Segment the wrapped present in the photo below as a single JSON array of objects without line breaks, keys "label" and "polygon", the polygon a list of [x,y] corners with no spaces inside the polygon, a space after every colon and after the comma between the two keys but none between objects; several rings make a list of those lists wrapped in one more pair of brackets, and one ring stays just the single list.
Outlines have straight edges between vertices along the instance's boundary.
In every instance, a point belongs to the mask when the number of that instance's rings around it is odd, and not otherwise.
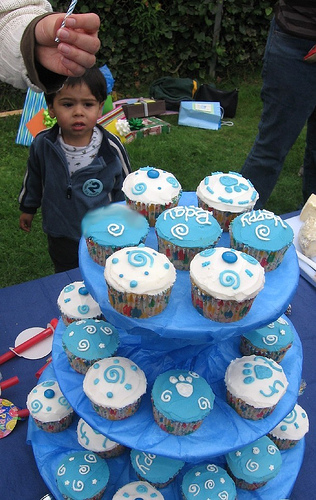
[{"label": "wrapped present", "polygon": [[116,135],[120,138],[123,143],[127,143],[131,142],[134,138],[133,134],[130,132],[130,128],[125,116],[124,112],[121,106],[119,106],[107,113],[98,120],[98,123],[104,128],[110,132]]},{"label": "wrapped present", "polygon": [[127,119],[153,116],[163,114],[166,110],[165,100],[155,100],[143,98],[139,98],[135,103],[125,104],[122,105],[123,110]]},{"label": "wrapped present", "polygon": [[141,127],[138,126],[134,131],[133,129],[132,120],[129,121],[131,128],[131,133],[134,138],[141,138],[145,137],[149,135],[157,135],[163,133],[170,133],[170,128],[171,128],[170,124],[156,117],[151,117],[149,118],[143,118]]}]

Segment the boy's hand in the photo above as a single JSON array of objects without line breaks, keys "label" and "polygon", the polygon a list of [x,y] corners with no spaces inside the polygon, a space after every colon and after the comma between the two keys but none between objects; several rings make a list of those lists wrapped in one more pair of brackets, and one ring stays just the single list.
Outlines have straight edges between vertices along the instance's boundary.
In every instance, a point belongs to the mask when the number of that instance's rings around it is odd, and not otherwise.
[{"label": "boy's hand", "polygon": [[26,232],[30,232],[32,224],[33,218],[34,218],[34,214],[32,214],[22,213],[19,220],[19,228]]}]

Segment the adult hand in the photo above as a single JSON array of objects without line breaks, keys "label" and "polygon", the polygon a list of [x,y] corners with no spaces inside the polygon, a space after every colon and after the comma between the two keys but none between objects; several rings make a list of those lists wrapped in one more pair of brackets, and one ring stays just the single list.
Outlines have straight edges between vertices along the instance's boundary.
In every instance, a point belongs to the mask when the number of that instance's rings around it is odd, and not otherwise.
[{"label": "adult hand", "polygon": [[[80,76],[84,73],[86,69],[92,67],[96,61],[95,55],[100,47],[100,42],[98,38],[98,31],[100,24],[100,19],[95,13],[88,13],[86,14],[74,14],[66,18],[64,14],[52,14],[41,19],[37,24],[35,29],[36,47],[36,60],[43,66],[53,72],[67,76]],[[65,18],[65,28],[60,27]],[[60,39],[58,44],[55,40],[56,36]]]}]

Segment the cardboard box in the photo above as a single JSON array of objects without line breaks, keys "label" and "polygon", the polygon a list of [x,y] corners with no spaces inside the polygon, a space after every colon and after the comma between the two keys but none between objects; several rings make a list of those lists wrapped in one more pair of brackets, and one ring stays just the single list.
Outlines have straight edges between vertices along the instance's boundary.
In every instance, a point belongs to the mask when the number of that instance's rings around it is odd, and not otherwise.
[{"label": "cardboard box", "polygon": [[149,99],[139,99],[138,101],[132,104],[123,104],[122,107],[126,117],[128,120],[132,118],[139,118],[160,115],[166,111],[166,106],[164,100],[157,100],[157,101]]},{"label": "cardboard box", "polygon": [[148,118],[142,118],[143,127],[137,130],[132,130],[131,133],[134,138],[141,138],[145,137],[149,135],[157,135],[163,133],[170,133],[171,128],[170,124],[156,117],[152,117]]}]

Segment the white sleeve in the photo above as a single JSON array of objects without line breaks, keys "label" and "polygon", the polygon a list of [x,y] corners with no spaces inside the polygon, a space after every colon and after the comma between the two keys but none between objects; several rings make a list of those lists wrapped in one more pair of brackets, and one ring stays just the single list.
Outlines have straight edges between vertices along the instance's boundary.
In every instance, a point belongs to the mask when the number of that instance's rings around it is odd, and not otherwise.
[{"label": "white sleeve", "polygon": [[25,29],[34,18],[48,12],[52,12],[51,4],[45,0],[0,0],[0,80],[12,85],[17,88],[24,89],[29,86],[35,90],[39,90],[30,81],[27,76],[26,70],[20,49],[20,42]]}]

